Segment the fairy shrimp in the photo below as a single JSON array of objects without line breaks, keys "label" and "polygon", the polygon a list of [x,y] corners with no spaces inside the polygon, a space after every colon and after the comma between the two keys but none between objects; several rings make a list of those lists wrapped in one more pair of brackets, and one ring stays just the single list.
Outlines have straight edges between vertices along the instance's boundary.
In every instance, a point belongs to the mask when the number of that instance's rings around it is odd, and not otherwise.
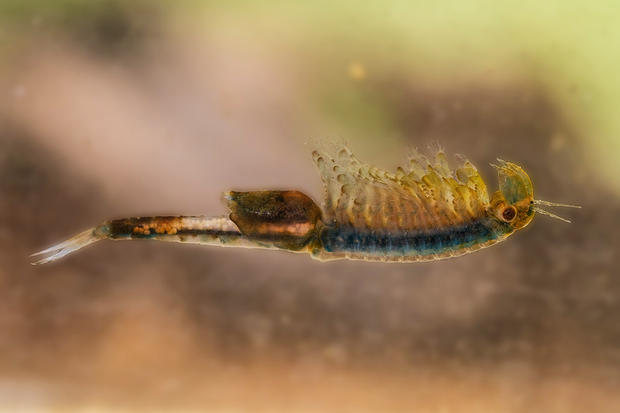
[{"label": "fairy shrimp", "polygon": [[544,206],[580,208],[576,206],[556,203],[534,199],[532,181],[521,167],[513,163],[501,160],[494,166],[498,173],[499,187],[490,197],[485,183],[475,166],[464,158],[455,170],[450,168],[445,154],[441,149],[430,159],[416,152],[410,156],[408,164],[391,173],[361,162],[344,146],[330,155],[317,151],[313,151],[313,159],[321,175],[325,194],[322,209],[303,192],[275,190],[243,192],[231,191],[223,195],[231,214],[224,216],[165,216],[125,218],[107,221],[68,240],[32,255],[44,257],[33,263],[40,264],[52,262],[100,240],[135,240],[142,239],[234,247],[277,249],[308,254],[319,260],[346,259],[391,262],[412,262],[429,261],[459,256],[499,243],[529,224],[537,213],[571,222],[540,208]]}]

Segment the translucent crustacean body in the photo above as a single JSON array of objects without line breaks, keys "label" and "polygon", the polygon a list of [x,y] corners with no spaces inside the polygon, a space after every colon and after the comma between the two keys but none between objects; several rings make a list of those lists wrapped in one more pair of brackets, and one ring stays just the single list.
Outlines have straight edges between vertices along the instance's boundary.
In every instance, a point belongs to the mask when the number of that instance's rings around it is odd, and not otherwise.
[{"label": "translucent crustacean body", "polygon": [[392,262],[411,262],[428,261],[458,256],[484,248],[504,240],[513,233],[529,224],[537,212],[565,220],[541,209],[540,205],[573,207],[534,199],[532,183],[523,169],[515,164],[499,160],[499,165],[493,165],[498,171],[499,189],[489,197],[485,183],[475,167],[467,159],[455,170],[450,169],[445,154],[440,149],[431,160],[416,153],[410,157],[409,164],[392,173],[361,163],[347,148],[341,148],[332,157],[314,150],[313,156],[325,187],[323,210],[309,197],[298,191],[279,191],[227,192],[224,197],[230,210],[230,215],[218,217],[194,216],[167,216],[130,218],[107,221],[66,241],[36,254],[45,256],[35,264],[51,262],[101,239],[124,240],[146,239],[212,245],[254,248],[266,248],[309,253],[319,260],[346,259]]}]

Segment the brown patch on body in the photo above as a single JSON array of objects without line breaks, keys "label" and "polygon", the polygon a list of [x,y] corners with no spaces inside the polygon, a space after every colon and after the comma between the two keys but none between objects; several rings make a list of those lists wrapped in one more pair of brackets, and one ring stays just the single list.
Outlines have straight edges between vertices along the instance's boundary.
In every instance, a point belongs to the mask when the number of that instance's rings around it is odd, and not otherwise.
[{"label": "brown patch on body", "polygon": [[115,220],[108,223],[112,237],[135,236],[166,235],[175,235],[178,231],[182,229],[183,222],[181,217],[169,216],[163,216],[159,217],[140,217]]},{"label": "brown patch on body", "polygon": [[142,224],[133,228],[133,233],[136,234],[146,235],[150,235],[152,231],[157,234],[162,234],[173,235],[177,233],[178,229],[169,223],[165,222],[161,223],[162,222],[154,222],[151,224]]},{"label": "brown patch on body", "polygon": [[297,223],[282,224],[274,223],[267,223],[259,224],[255,227],[259,232],[264,233],[276,234],[294,236],[303,236],[307,235],[310,231],[314,229],[314,224],[307,222],[301,222]]},{"label": "brown patch on body", "polygon": [[281,248],[297,250],[306,245],[316,232],[316,228],[321,218],[321,211],[314,201],[306,195],[298,191],[266,191],[238,192],[232,191],[225,194],[225,198],[231,211],[230,218],[238,227],[241,232],[248,237],[268,241]]}]

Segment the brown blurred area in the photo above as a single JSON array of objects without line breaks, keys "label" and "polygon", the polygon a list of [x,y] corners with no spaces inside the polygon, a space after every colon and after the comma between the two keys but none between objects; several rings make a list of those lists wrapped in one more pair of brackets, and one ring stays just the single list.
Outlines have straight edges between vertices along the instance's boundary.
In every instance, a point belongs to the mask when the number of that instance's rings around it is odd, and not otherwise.
[{"label": "brown blurred area", "polygon": [[[111,2],[61,15],[36,11],[2,26],[0,77],[0,411],[70,411],[485,412],[615,412],[620,406],[620,288],[618,269],[620,199],[586,155],[590,143],[581,125],[568,116],[544,82],[521,71],[427,76],[396,64],[380,67],[359,49],[323,44],[320,51],[298,44],[299,38],[270,37],[243,26],[254,17],[235,18],[239,10],[208,9],[189,17],[154,2]],[[223,214],[219,193],[229,189],[299,189],[321,200],[321,183],[309,157],[313,139],[346,139],[363,160],[391,169],[404,161],[403,152],[410,146],[424,147],[437,141],[450,153],[465,153],[483,172],[491,189],[497,184],[489,163],[500,157],[523,165],[534,181],[536,195],[546,200],[582,204],[583,210],[568,211],[572,225],[541,217],[503,244],[461,258],[424,264],[381,264],[346,261],[323,263],[285,252],[223,249],[151,242],[102,243],[48,266],[32,267],[28,255],[111,217],[164,214]]]}]

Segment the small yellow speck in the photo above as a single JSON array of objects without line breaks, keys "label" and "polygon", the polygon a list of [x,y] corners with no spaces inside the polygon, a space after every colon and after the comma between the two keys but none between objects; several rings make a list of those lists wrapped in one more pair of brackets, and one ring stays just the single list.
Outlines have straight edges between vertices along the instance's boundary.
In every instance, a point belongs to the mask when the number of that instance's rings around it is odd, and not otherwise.
[{"label": "small yellow speck", "polygon": [[353,62],[349,65],[348,70],[348,76],[354,80],[359,81],[366,79],[367,73],[366,69],[364,65],[358,62]]}]

